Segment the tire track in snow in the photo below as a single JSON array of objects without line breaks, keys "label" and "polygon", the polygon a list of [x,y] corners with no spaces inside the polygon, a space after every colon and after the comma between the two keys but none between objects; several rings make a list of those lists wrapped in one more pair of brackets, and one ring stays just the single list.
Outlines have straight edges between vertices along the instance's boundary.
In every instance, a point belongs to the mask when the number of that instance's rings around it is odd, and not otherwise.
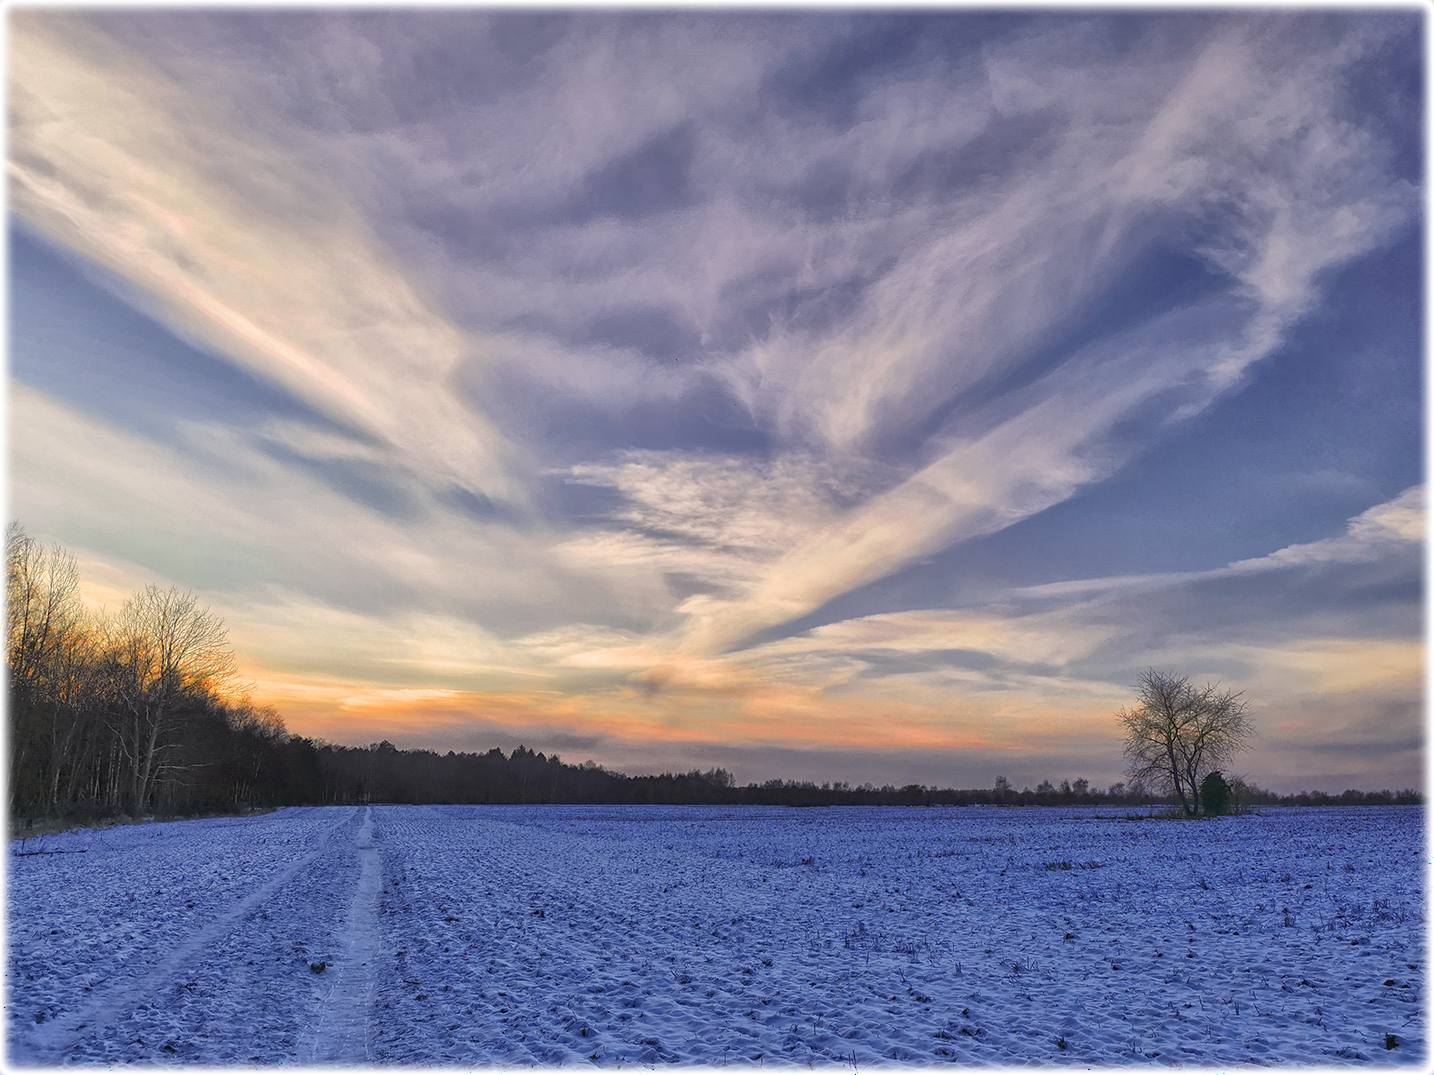
[{"label": "tire track in snow", "polygon": [[333,838],[351,819],[346,817],[329,828],[312,851],[297,858],[263,885],[235,903],[228,910],[194,933],[146,972],[116,982],[86,1007],[60,1016],[32,1030],[26,1037],[25,1062],[43,1064],[61,1062],[67,1053],[98,1032],[105,1029],[172,980],[181,967],[202,949],[228,934],[245,918],[291,881],[302,870],[330,851]]},{"label": "tire track in snow", "polygon": [[378,920],[378,906],[382,874],[382,860],[373,838],[374,822],[370,805],[357,836],[357,848],[361,869],[345,928],[346,949],[338,968],[338,978],[325,1001],[315,1032],[308,1058],[312,1063],[362,1064],[369,1060],[370,1017],[375,989],[377,960],[380,947]]}]

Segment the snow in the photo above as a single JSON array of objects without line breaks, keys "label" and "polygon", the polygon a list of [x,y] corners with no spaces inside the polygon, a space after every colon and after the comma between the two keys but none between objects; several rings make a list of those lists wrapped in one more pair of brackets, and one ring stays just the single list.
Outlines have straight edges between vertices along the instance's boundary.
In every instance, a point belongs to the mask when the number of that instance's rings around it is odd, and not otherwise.
[{"label": "snow", "polygon": [[432,1064],[452,1066],[687,1065],[1063,1064],[1068,1066],[1425,1063],[1424,1001],[1424,822],[1421,808],[1272,809],[1256,815],[1190,823],[1130,817],[1121,809],[356,806],[73,832],[10,847],[8,894],[8,1051],[11,1064]]},{"label": "snow", "polygon": [[373,837],[375,824],[370,807],[357,834],[356,847],[361,865],[359,878],[342,935],[346,940],[346,946],[336,965],[334,987],[324,998],[313,1043],[307,1054],[309,1060],[317,1063],[334,1062],[362,1065],[369,1056],[369,1031],[374,989],[377,981],[381,940],[378,924],[379,897],[382,886],[382,859]]}]

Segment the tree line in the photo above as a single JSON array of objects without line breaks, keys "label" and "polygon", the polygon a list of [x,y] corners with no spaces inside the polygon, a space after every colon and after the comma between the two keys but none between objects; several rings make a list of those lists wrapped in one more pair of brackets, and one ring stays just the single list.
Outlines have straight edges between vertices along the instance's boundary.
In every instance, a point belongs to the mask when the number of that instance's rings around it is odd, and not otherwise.
[{"label": "tree line", "polygon": [[44,547],[13,523],[6,533],[9,780],[12,814],[25,818],[86,813],[98,816],[151,813],[158,804],[216,806],[282,799],[314,776],[311,754],[289,734],[273,708],[255,704],[241,685],[223,622],[189,593],[151,585],[137,592],[113,615],[87,609],[81,600],[76,560],[58,546]]},{"label": "tree line", "polygon": [[[9,781],[12,819],[55,817],[81,821],[121,815],[183,815],[278,806],[388,802],[450,804],[592,803],[823,806],[851,805],[1142,805],[1180,801],[1180,795],[1138,779],[1097,789],[1086,778],[1016,790],[1002,775],[991,788],[966,789],[776,780],[740,786],[725,768],[629,777],[589,761],[578,765],[519,746],[511,752],[457,753],[399,749],[389,742],[347,747],[290,734],[275,709],[255,703],[243,687],[223,622],[190,593],[151,585],[137,592],[113,615],[87,610],[80,597],[77,564],[60,546],[45,547],[12,524],[6,536]],[[1368,805],[1418,803],[1416,791],[1278,796],[1236,779],[1228,787],[1234,805]]]}]

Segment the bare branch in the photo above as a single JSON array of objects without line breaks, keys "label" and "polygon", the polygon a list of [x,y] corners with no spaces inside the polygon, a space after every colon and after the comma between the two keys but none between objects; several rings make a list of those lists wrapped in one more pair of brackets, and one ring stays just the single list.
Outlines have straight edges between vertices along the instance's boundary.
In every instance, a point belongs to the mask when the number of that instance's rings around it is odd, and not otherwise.
[{"label": "bare branch", "polygon": [[1137,683],[1138,703],[1133,709],[1121,709],[1115,716],[1127,733],[1124,750],[1128,775],[1177,796],[1188,816],[1200,811],[1200,788],[1205,775],[1224,766],[1249,744],[1255,733],[1247,712],[1249,703],[1242,692],[1222,690],[1218,683],[1194,687],[1188,678],[1150,668]]}]

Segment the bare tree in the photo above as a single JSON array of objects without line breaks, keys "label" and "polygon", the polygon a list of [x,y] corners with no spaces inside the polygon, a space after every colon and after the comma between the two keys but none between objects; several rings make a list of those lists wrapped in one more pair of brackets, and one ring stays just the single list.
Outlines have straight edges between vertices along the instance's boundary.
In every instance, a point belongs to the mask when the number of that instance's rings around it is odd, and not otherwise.
[{"label": "bare tree", "polygon": [[83,618],[76,561],[58,546],[47,548],[24,533],[17,523],[11,523],[6,535],[7,571],[7,654],[11,691],[21,696],[42,693],[68,640]]},{"label": "bare tree", "polygon": [[53,804],[60,799],[62,784],[73,784],[93,714],[85,702],[94,653],[95,631],[80,599],[77,563],[59,546],[46,547],[26,534],[17,522],[11,524],[6,533],[7,573],[7,619],[6,652],[8,676],[11,750],[11,788],[14,799],[30,798]]},{"label": "bare tree", "polygon": [[148,802],[160,777],[171,771],[170,756],[178,742],[187,710],[207,699],[222,699],[234,685],[236,670],[223,621],[198,603],[194,594],[152,585],[134,595],[122,609],[111,640],[111,661],[118,700],[116,733],[129,775],[132,807],[138,814]]},{"label": "bare tree", "polygon": [[288,735],[283,719],[273,706],[256,704],[246,694],[230,705],[228,712],[228,721],[231,728],[247,734],[242,735],[237,778],[234,789],[235,802],[248,800],[258,783],[263,762],[272,745],[285,741]]},{"label": "bare tree", "polygon": [[1218,683],[1195,687],[1188,678],[1150,668],[1137,682],[1138,702],[1134,708],[1120,710],[1116,716],[1127,732],[1124,753],[1131,778],[1175,794],[1188,817],[1200,813],[1200,786],[1205,776],[1225,765],[1246,746],[1255,733],[1247,713],[1248,703],[1241,692],[1222,690]]}]

